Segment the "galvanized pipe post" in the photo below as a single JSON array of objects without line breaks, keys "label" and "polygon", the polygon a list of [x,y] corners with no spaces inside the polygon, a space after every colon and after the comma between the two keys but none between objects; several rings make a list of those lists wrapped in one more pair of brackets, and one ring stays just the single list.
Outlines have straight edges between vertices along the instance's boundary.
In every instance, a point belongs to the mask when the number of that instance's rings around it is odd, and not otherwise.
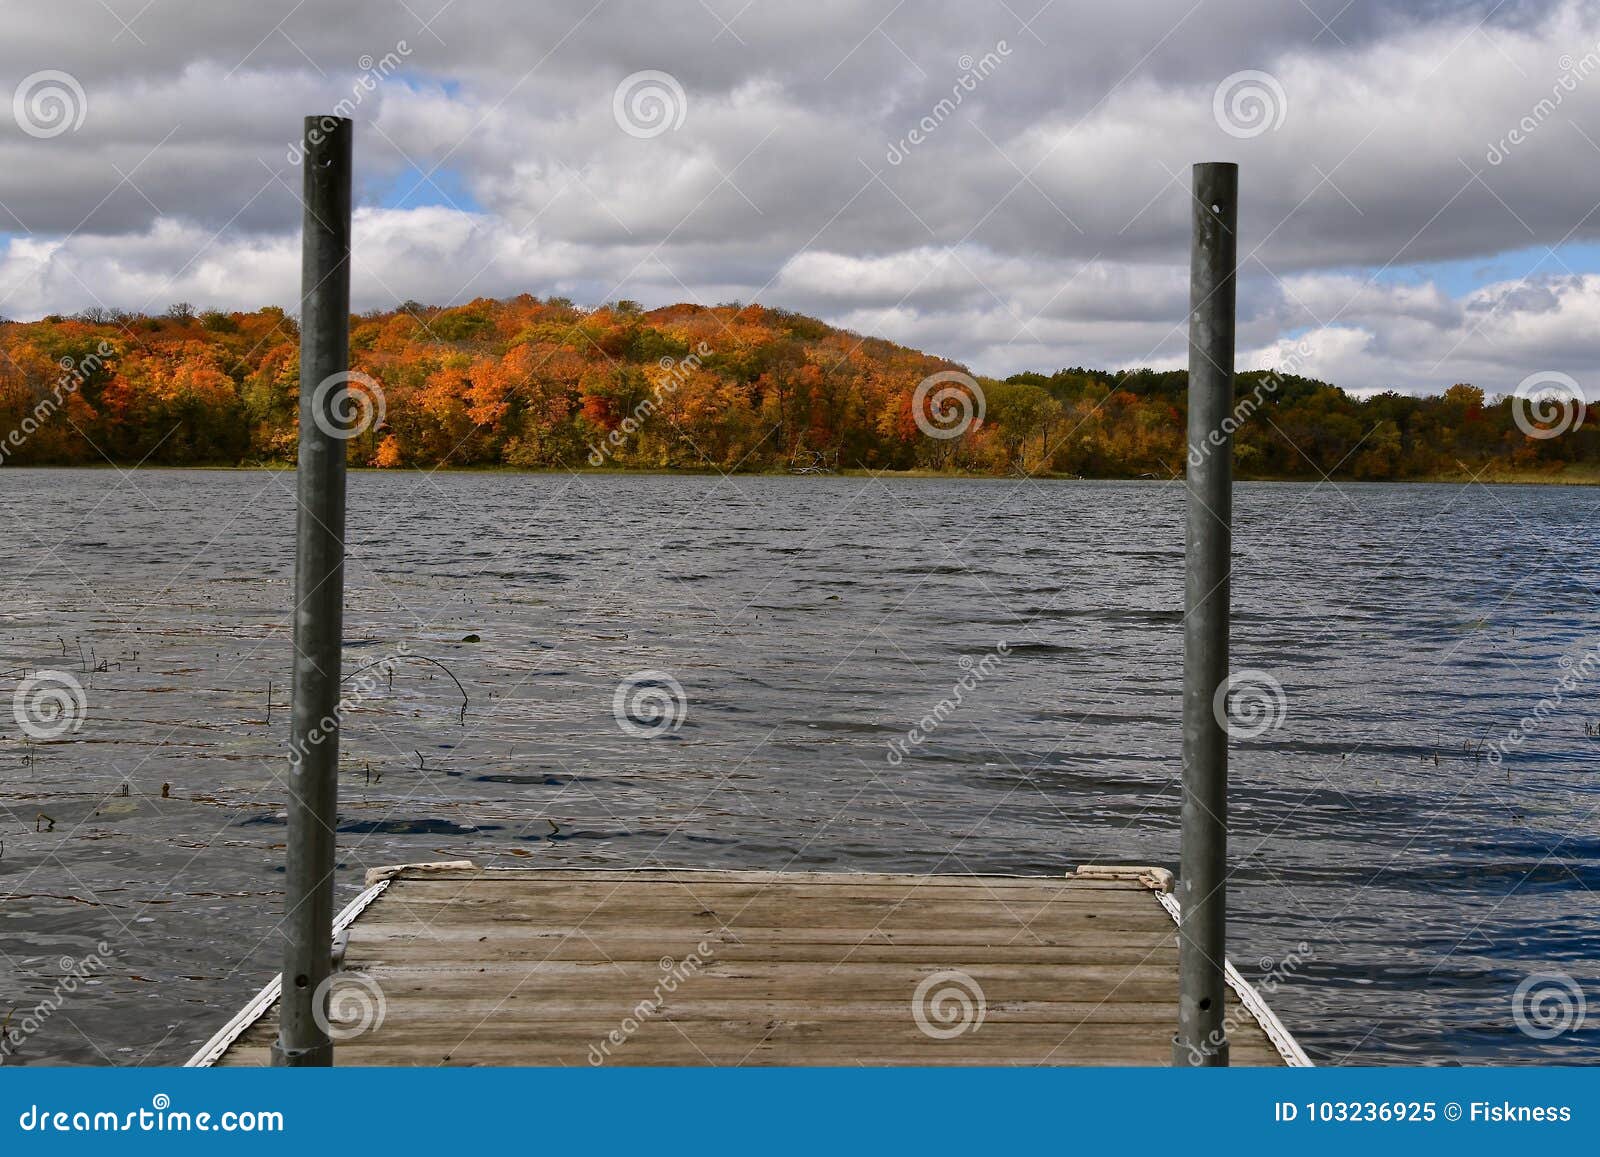
[{"label": "galvanized pipe post", "polygon": [[1234,163],[1202,163],[1194,166],[1188,397],[1186,576],[1183,703],[1183,801],[1181,814],[1179,1024],[1174,1046],[1175,1065],[1224,1066],[1229,1062],[1224,1015],[1226,941],[1227,743],[1225,704],[1218,703],[1228,677],[1229,654],[1232,451],[1238,169]]},{"label": "galvanized pipe post", "polygon": [[345,520],[345,422],[334,407],[345,391],[349,344],[349,280],[353,127],[350,119],[323,116],[304,119],[302,295],[293,690],[290,752],[285,933],[279,1036],[272,1049],[272,1064],[286,1066],[331,1066],[334,1053],[326,1014],[332,959],[333,883],[336,823]]}]

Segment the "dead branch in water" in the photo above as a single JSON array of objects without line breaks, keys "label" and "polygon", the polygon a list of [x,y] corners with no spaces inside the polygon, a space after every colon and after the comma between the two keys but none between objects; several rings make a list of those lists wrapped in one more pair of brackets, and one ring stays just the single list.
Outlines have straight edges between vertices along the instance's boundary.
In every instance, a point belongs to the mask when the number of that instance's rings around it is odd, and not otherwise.
[{"label": "dead branch in water", "polygon": [[390,663],[390,679],[392,687],[392,664],[399,659],[414,659],[429,663],[443,671],[450,678],[462,696],[462,702],[459,713],[459,721],[464,727],[465,717],[469,703],[469,697],[460,681],[446,665],[434,658],[424,655],[409,653],[404,655],[386,657],[372,660],[353,671],[341,680],[341,685],[374,667]]}]

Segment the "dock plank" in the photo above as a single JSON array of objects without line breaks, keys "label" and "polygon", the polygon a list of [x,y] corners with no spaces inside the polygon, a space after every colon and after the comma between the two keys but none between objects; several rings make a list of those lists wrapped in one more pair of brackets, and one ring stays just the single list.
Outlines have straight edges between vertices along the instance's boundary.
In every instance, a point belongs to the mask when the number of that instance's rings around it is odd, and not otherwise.
[{"label": "dock plank", "polygon": [[[337,1063],[363,1065],[825,1065],[829,1064],[1168,1065],[1177,1009],[1176,928],[1151,889],[1137,879],[567,870],[493,871],[401,870],[349,929],[344,965],[333,986]],[[1233,1064],[1282,1065],[1285,1060],[1252,1015],[1234,1004],[1230,1015]],[[275,1004],[231,1041],[218,1065],[265,1065],[276,1030]]]}]

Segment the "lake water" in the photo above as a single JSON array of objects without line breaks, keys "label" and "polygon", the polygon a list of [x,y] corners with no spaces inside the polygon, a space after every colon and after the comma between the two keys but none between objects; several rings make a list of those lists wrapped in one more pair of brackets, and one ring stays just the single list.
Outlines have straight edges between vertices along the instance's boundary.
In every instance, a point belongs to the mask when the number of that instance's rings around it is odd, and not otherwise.
[{"label": "lake water", "polygon": [[[351,476],[346,669],[409,649],[447,666],[466,693],[435,665],[406,659],[346,716],[338,899],[354,895],[367,866],[452,857],[498,866],[613,865],[1046,873],[1091,861],[1176,865],[1183,491],[1173,484],[921,479],[404,474]],[[1271,1003],[1318,1063],[1584,1062],[1600,1055],[1600,777],[1600,705],[1583,655],[1596,644],[1596,492],[1536,487],[1258,484],[1237,488],[1233,668],[1264,672],[1284,688],[1282,725],[1233,745],[1231,955],[1248,977],[1275,976]],[[276,971],[282,887],[294,479],[289,473],[5,469],[7,548],[0,602],[0,666],[8,693],[39,668],[69,671],[86,687],[82,726],[50,741],[29,740],[7,716],[0,782],[0,1017],[16,1027],[75,971],[88,974],[5,1063],[180,1063]],[[1588,992],[1588,1022],[1517,1024],[1518,985],[1556,1000],[1569,992],[1560,974]],[[618,684],[638,674],[683,713],[657,735],[643,701],[614,712]],[[970,672],[984,676],[920,743],[906,736]],[[1547,711],[1497,767],[1480,745],[1502,738],[1545,699]]]}]

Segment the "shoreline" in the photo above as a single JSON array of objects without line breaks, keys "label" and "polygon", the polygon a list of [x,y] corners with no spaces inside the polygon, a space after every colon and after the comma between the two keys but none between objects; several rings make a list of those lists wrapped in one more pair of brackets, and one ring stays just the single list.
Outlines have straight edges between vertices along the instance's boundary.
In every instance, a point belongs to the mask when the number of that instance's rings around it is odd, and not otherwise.
[{"label": "shoreline", "polygon": [[[1181,474],[1165,478],[1126,476],[1089,477],[1041,472],[1025,476],[921,469],[879,471],[862,468],[846,468],[820,474],[800,474],[786,470],[747,470],[728,472],[712,468],[641,468],[551,467],[529,468],[495,464],[487,465],[423,467],[419,466],[381,467],[349,465],[347,471],[353,474],[468,474],[522,476],[645,477],[869,478],[953,480],[1006,482],[1028,480],[1039,482],[1134,483],[1165,485],[1182,481]],[[1553,472],[1497,472],[1475,477],[1470,472],[1379,479],[1235,474],[1234,482],[1244,484],[1269,483],[1315,485],[1429,485],[1466,484],[1577,487],[1600,486],[1600,466]],[[73,464],[47,463],[0,466],[0,477],[7,471],[98,470],[124,472],[135,470],[201,472],[295,472],[293,463],[269,462],[246,464],[194,464],[172,465],[101,462]]]}]

